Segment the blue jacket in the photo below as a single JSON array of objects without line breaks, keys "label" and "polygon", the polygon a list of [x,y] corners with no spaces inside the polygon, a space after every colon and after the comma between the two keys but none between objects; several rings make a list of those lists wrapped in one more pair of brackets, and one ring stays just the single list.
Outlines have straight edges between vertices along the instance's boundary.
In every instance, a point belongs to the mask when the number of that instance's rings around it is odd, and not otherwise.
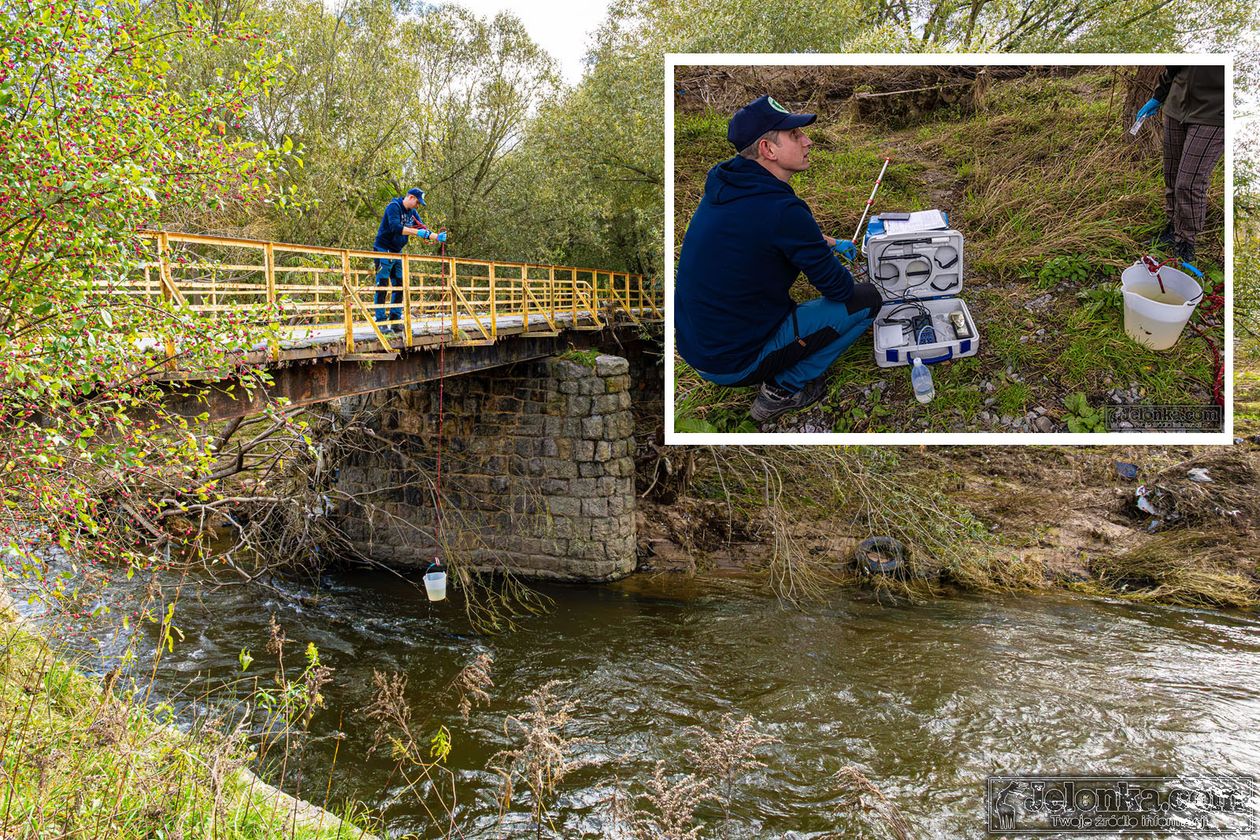
[{"label": "blue jacket", "polygon": [[842,303],[852,295],[853,277],[832,254],[808,206],[791,189],[756,162],[738,156],[713,167],[707,175],[704,195],[685,234],[677,266],[674,303],[675,333],[679,355],[696,369],[713,374],[738,373],[751,365],[776,329],[796,306],[787,292],[801,272],[827,298]]},{"label": "blue jacket", "polygon": [[407,236],[401,232],[404,226],[426,229],[417,213],[403,207],[403,198],[399,197],[390,201],[385,208],[374,242],[374,249],[384,251],[399,253],[407,243]]}]

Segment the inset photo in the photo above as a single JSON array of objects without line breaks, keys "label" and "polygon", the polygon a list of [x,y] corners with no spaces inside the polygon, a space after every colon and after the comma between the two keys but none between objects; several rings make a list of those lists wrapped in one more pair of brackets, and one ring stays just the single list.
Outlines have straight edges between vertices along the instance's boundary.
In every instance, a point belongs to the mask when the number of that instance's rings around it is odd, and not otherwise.
[{"label": "inset photo", "polygon": [[1222,56],[1128,56],[1152,63],[1114,66],[1103,56],[951,56],[951,64],[901,63],[887,56],[801,56],[676,56],[668,56],[667,151],[667,250],[673,258],[667,327],[669,443],[966,443],[1229,443],[1230,429],[1230,60]]}]

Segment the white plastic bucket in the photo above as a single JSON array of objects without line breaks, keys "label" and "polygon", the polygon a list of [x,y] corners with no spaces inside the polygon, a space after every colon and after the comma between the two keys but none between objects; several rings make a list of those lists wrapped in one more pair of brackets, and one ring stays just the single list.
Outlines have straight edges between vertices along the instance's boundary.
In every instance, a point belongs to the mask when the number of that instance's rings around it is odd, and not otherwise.
[{"label": "white plastic bucket", "polygon": [[430,601],[440,601],[445,599],[446,595],[447,573],[444,571],[431,571],[424,574],[424,582],[427,595]]},{"label": "white plastic bucket", "polygon": [[1150,272],[1146,265],[1139,261],[1122,272],[1121,283],[1124,301],[1124,323],[1126,334],[1135,341],[1151,349],[1162,350],[1172,347],[1177,341],[1203,295],[1203,290],[1195,279],[1181,270],[1166,265],[1158,269],[1158,277]]}]

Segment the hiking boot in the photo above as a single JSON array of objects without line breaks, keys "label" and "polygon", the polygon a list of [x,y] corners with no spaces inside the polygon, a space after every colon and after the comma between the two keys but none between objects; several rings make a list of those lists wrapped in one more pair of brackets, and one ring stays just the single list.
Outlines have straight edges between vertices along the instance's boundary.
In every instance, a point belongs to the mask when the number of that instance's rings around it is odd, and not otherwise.
[{"label": "hiking boot", "polygon": [[1172,223],[1168,222],[1160,232],[1155,236],[1151,242],[1151,248],[1166,251],[1170,251],[1174,249],[1176,245],[1175,236]]},{"label": "hiking boot", "polygon": [[1184,263],[1188,263],[1193,264],[1195,260],[1195,248],[1193,244],[1178,241],[1175,245],[1175,252],[1177,259]]},{"label": "hiking boot", "polygon": [[795,393],[768,382],[763,384],[750,410],[750,414],[753,420],[759,423],[764,423],[785,413],[802,409],[817,403],[826,394],[825,377],[821,376],[809,382]]}]

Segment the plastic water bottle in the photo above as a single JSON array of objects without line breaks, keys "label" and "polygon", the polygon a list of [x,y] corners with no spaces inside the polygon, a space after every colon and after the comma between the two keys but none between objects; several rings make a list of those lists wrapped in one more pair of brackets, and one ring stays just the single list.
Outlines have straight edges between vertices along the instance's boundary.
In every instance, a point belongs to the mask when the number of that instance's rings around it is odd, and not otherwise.
[{"label": "plastic water bottle", "polygon": [[920,402],[925,404],[930,402],[934,397],[935,393],[930,370],[923,362],[921,358],[915,358],[911,371],[912,386],[916,399]]}]

